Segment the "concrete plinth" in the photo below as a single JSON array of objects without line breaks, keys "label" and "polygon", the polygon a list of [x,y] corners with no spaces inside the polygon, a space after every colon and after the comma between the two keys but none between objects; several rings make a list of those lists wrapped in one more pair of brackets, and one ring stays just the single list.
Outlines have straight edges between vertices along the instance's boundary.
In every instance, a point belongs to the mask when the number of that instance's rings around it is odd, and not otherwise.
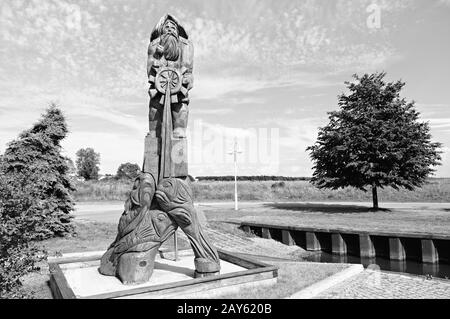
[{"label": "concrete plinth", "polygon": [[396,260],[401,261],[406,259],[406,253],[402,242],[400,238],[389,238],[389,251],[390,259],[392,260]]},{"label": "concrete plinth", "polygon": [[341,234],[337,233],[333,233],[332,236],[332,252],[333,254],[342,255],[346,255],[347,253],[347,247],[346,243],[343,238]]},{"label": "concrete plinth", "polygon": [[376,257],[376,253],[374,245],[370,235],[364,234],[360,234],[359,236],[360,250],[360,257],[370,259]]},{"label": "concrete plinth", "polygon": [[436,276],[440,275],[439,274],[439,263],[433,263],[435,264],[429,263],[424,263],[422,264],[423,274],[427,275]]},{"label": "concrete plinth", "polygon": [[346,255],[337,254],[333,254],[331,257],[332,262],[335,263],[348,263],[348,256]]},{"label": "concrete plinth", "polygon": [[376,265],[376,257],[362,257],[360,258],[361,264],[363,264],[364,266],[375,265]]},{"label": "concrete plinth", "polygon": [[406,261],[404,260],[390,260],[390,266],[392,271],[399,272],[406,272]]},{"label": "concrete plinth", "polygon": [[242,230],[247,233],[250,233],[251,231],[250,226],[244,225],[243,227],[242,225]]},{"label": "concrete plinth", "polygon": [[[136,288],[147,287],[172,283],[195,278],[195,272],[194,259],[190,256],[180,256],[179,261],[174,261],[157,257],[153,273],[150,279],[145,283],[131,286],[122,284],[119,279],[113,276],[105,276],[98,273],[97,268],[98,263],[94,262],[86,263],[78,263],[63,265],[61,268],[68,283],[77,297],[80,298],[104,294],[121,291],[125,291],[131,287]],[[221,274],[245,270],[245,268],[221,261]]]},{"label": "concrete plinth", "polygon": [[423,239],[421,240],[422,254],[422,262],[425,263],[438,263],[439,259],[438,252],[432,239]]},{"label": "concrete plinth", "polygon": [[306,232],[306,246],[308,251],[319,251],[321,250],[321,246],[317,236],[316,233],[312,232]]},{"label": "concrete plinth", "polygon": [[273,238],[272,237],[270,233],[270,230],[267,228],[262,228],[262,238],[269,239]]},{"label": "concrete plinth", "polygon": [[86,298],[103,299],[130,298],[136,299],[163,298],[214,298],[226,293],[234,293],[242,289],[253,289],[258,287],[274,285],[277,281],[277,267],[265,264],[250,258],[239,257],[227,252],[218,250],[219,254],[221,267],[220,272],[196,278],[193,251],[180,251],[178,262],[161,256],[156,256],[153,273],[150,279],[144,283],[133,285],[124,285],[117,277],[103,275],[98,272],[98,267],[100,263],[100,256],[105,252],[100,252],[98,259],[83,256],[76,258],[59,258],[61,262],[56,258],[49,263],[51,275],[50,284],[54,297],[60,299]]},{"label": "concrete plinth", "polygon": [[282,243],[286,245],[291,246],[295,245],[295,242],[289,230],[282,230]]}]

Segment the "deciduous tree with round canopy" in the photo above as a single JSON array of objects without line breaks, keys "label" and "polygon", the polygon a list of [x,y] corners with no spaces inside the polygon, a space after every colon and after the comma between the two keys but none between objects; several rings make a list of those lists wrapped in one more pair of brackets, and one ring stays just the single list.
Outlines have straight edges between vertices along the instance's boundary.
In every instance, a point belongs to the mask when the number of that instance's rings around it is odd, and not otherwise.
[{"label": "deciduous tree with round canopy", "polygon": [[138,177],[140,170],[139,164],[135,164],[127,162],[120,165],[117,171],[116,176],[117,179],[133,180]]},{"label": "deciduous tree with round canopy", "polygon": [[432,167],[440,164],[440,143],[432,142],[428,123],[419,121],[419,112],[415,111],[414,101],[408,102],[399,95],[405,83],[401,81],[391,82],[384,82],[385,72],[360,76],[354,75],[354,82],[345,82],[349,92],[341,94],[338,99],[339,111],[329,112],[329,124],[319,129],[318,139],[314,145],[307,148],[314,164],[314,171],[312,181],[317,187],[336,189],[351,186],[363,190],[372,189],[373,209],[379,209],[377,189],[389,186],[395,189],[404,188],[408,190],[413,190],[426,182],[427,177],[435,171]]},{"label": "deciduous tree with round canopy", "polygon": [[77,151],[76,155],[77,159],[76,160],[76,164],[78,175],[86,180],[98,180],[99,167],[100,159],[100,154],[95,152],[94,148],[84,148],[86,149],[81,149]]}]

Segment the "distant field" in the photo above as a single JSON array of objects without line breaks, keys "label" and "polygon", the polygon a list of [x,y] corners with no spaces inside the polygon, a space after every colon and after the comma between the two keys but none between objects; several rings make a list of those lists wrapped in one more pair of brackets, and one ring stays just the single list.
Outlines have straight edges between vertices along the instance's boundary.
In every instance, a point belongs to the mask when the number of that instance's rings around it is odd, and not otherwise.
[{"label": "distant field", "polygon": [[[352,188],[348,188],[337,190],[321,190],[315,187],[307,181],[286,181],[282,182],[268,181],[238,181],[239,200],[269,201],[371,201],[371,192],[366,193]],[[421,188],[414,191],[401,190],[399,191],[389,188],[379,190],[379,198],[381,202],[450,202],[450,178],[430,179],[428,183]],[[125,200],[132,186],[131,182],[108,181],[110,182],[77,182],[77,191],[75,195],[75,201]],[[234,199],[234,182],[228,181],[200,181],[192,183],[195,201],[228,201]]]},{"label": "distant field", "polygon": [[76,182],[75,186],[77,190],[74,195],[76,201],[92,201],[115,200],[125,200],[130,191],[132,187],[132,182],[116,181],[110,181],[106,182],[98,181],[88,181],[84,182]]}]

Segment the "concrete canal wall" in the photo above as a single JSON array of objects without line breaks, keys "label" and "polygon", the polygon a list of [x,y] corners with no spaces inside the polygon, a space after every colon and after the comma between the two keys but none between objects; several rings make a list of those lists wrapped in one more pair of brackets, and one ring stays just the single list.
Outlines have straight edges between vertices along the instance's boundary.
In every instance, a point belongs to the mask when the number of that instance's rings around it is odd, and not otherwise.
[{"label": "concrete canal wall", "polygon": [[306,228],[291,226],[282,226],[249,222],[242,222],[241,227],[244,231],[253,233],[263,238],[273,239],[281,242],[287,245],[297,245],[309,251],[323,251],[339,255],[350,255],[365,258],[385,257],[395,261],[412,260],[433,264],[441,262],[450,263],[450,236],[442,235],[436,235],[425,233],[392,233],[380,231],[372,232],[364,232],[342,229]]}]

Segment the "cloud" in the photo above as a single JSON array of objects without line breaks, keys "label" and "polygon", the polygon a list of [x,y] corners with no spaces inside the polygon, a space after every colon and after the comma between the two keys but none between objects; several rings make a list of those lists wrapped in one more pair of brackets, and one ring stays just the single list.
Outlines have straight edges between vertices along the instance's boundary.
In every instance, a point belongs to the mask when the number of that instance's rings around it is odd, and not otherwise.
[{"label": "cloud", "polygon": [[[140,158],[147,126],[148,100],[146,70],[147,48],[151,29],[163,13],[172,13],[183,22],[195,46],[194,74],[195,82],[191,95],[190,127],[197,118],[205,118],[207,131],[232,139],[234,135],[249,138],[247,127],[280,128],[280,149],[285,162],[280,169],[286,172],[294,171],[289,166],[305,167],[309,165],[304,149],[315,137],[320,120],[313,118],[320,105],[327,105],[337,93],[335,87],[342,87],[342,79],[355,72],[382,69],[406,57],[398,49],[392,35],[411,22],[406,17],[421,4],[416,0],[376,1],[382,9],[381,29],[371,30],[367,27],[367,7],[373,0],[300,1],[280,0],[275,2],[265,1],[257,4],[253,1],[161,1],[119,0],[115,1],[95,0],[79,2],[74,0],[18,1],[0,3],[0,113],[3,121],[0,130],[1,148],[13,137],[36,120],[50,101],[58,101],[66,114],[71,131],[65,147],[72,153],[89,142],[102,152],[102,170],[113,173],[121,161]],[[445,117],[431,123],[431,127],[442,132],[449,127]],[[445,106],[427,107],[427,118],[442,113]],[[194,166],[206,173],[218,170],[213,164]],[[257,173],[257,167],[249,165],[246,170]],[[301,108],[306,119],[297,119]],[[439,5],[446,5],[449,1],[437,1]],[[298,163],[287,159],[299,158]],[[315,94],[318,100],[310,101]],[[239,130],[230,130],[233,125]]]},{"label": "cloud", "polygon": [[[168,10],[175,13],[188,29],[195,46],[195,67],[196,83],[191,95],[196,98],[215,98],[234,91],[250,92],[266,88],[287,85],[313,86],[319,80],[301,76],[308,72],[305,68],[320,68],[321,78],[316,85],[321,85],[327,74],[352,69],[383,65],[395,53],[390,45],[375,35],[366,35],[367,29],[364,24],[365,7],[341,0],[337,5],[324,5],[319,2],[290,2],[282,1],[275,7],[268,3],[262,3],[257,10],[247,2],[236,4],[223,2],[203,6],[202,10],[197,10],[188,4],[178,3],[153,10],[155,5],[138,2],[94,2],[79,4],[72,1],[24,2],[18,2],[2,4],[2,43],[8,47],[8,52],[0,56],[4,62],[0,64],[0,72],[17,74],[17,79],[26,74],[37,83],[47,82],[75,87],[108,90],[110,95],[125,97],[135,95],[147,86],[145,75],[146,50],[150,29],[157,20],[158,11]],[[234,18],[223,16],[223,12],[235,12]],[[258,20],[257,12],[264,17],[265,22]],[[347,33],[342,32],[344,27],[348,27]],[[26,54],[27,64],[22,63]]]},{"label": "cloud", "polygon": [[224,97],[231,94],[238,95],[246,94],[249,96],[238,98],[232,98],[233,105],[238,104],[253,103],[256,101],[262,102],[261,98],[257,100],[255,97],[250,97],[249,93],[254,93],[258,91],[276,88],[280,89],[288,87],[303,88],[324,88],[342,84],[337,81],[331,80],[323,75],[310,72],[296,72],[291,70],[286,72],[282,75],[276,76],[266,79],[253,78],[252,76],[240,76],[226,77],[214,76],[207,74],[198,75],[199,80],[195,80],[195,86],[191,94],[193,99],[214,99]]},{"label": "cloud", "polygon": [[450,7],[450,0],[439,0],[438,3],[445,6]]},{"label": "cloud", "polygon": [[450,127],[450,118],[433,118],[429,119],[424,119],[424,121],[426,121],[430,123],[430,127],[433,129],[440,129]]},{"label": "cloud", "polygon": [[214,115],[218,116],[219,115],[223,115],[230,114],[234,112],[233,109],[229,108],[219,108],[203,109],[193,108],[195,109],[191,109],[190,112],[191,116],[194,115]]},{"label": "cloud", "polygon": [[[299,66],[314,66],[346,71],[350,67],[366,68],[383,65],[393,53],[393,48],[385,39],[385,34],[389,31],[387,26],[377,32],[370,32],[366,24],[368,14],[365,9],[372,1],[336,1],[332,3],[319,1],[294,2],[290,1],[278,1],[276,8],[267,3],[258,5],[259,8],[249,7],[248,3],[222,5],[221,11],[234,12],[233,18],[217,18],[218,12],[206,9],[200,16],[192,17],[189,12],[181,9],[177,12],[190,30],[196,49],[196,54],[205,66],[221,69],[223,73],[232,74],[239,73],[242,65],[250,66],[254,72],[267,72],[267,67],[271,68],[271,74],[285,71],[284,67]],[[410,5],[412,1],[382,1],[383,15],[387,16]],[[257,17],[265,17],[263,21]]]},{"label": "cloud", "polygon": [[100,174],[115,174],[119,165],[128,162],[136,163],[140,166],[142,166],[144,146],[144,137],[131,139],[128,137],[120,133],[92,132],[72,132],[62,145],[64,149],[64,154],[72,159],[76,158],[75,154],[80,148],[92,147],[96,152],[100,153]]}]

